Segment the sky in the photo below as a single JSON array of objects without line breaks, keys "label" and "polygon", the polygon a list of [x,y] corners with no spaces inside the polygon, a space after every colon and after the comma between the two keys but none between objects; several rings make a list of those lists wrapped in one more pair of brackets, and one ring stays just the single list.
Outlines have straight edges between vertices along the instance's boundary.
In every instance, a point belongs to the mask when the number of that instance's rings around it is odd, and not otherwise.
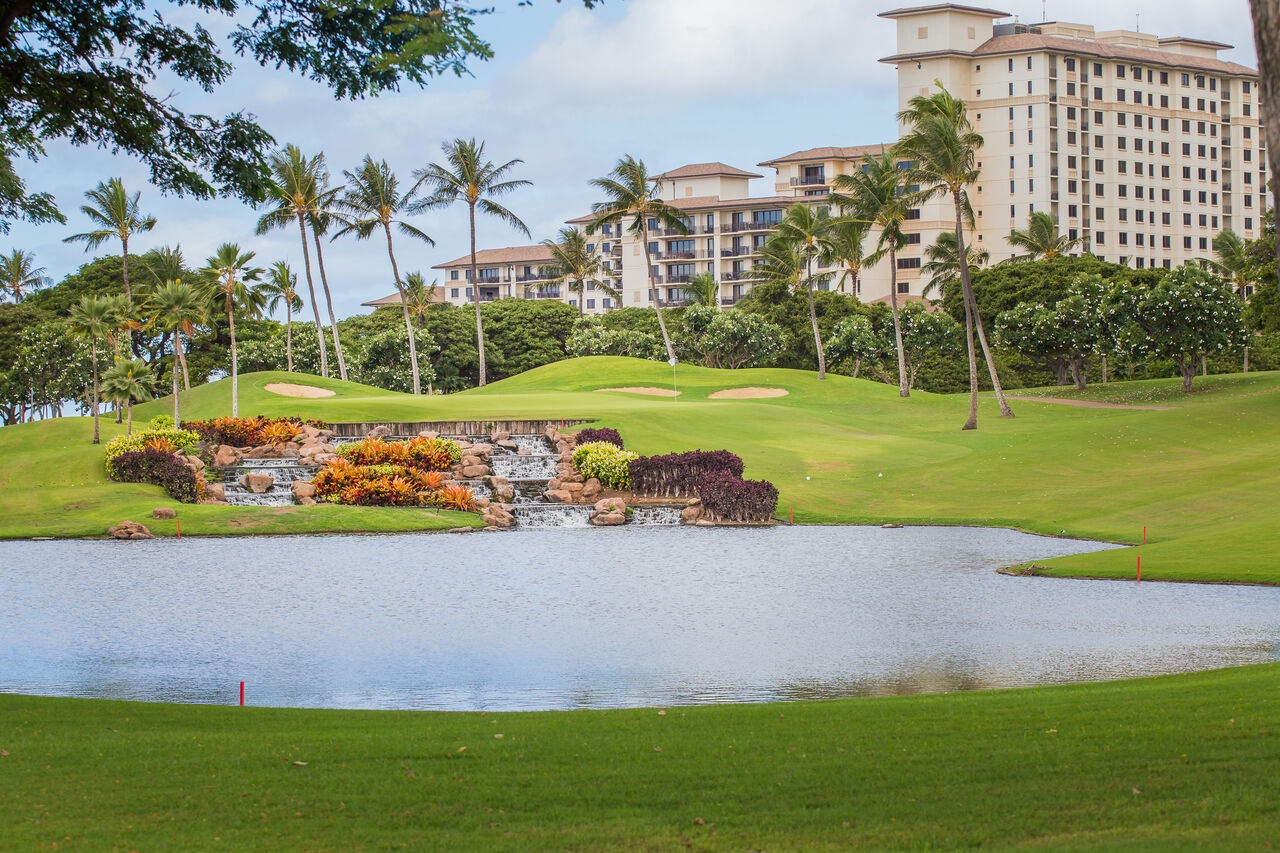
[{"label": "sky", "polygon": [[[174,90],[184,110],[220,115],[241,109],[253,114],[281,145],[292,142],[309,155],[323,151],[336,183],[367,154],[387,161],[403,183],[414,170],[442,160],[441,144],[456,137],[481,139],[494,163],[520,158],[510,176],[533,182],[503,199],[532,232],[529,238],[494,218],[478,220],[478,248],[524,245],[553,237],[566,220],[587,213],[597,197],[588,181],[608,174],[624,153],[644,160],[652,175],[690,163],[719,161],[766,176],[752,184],[753,195],[771,195],[774,171],[757,163],[810,147],[871,144],[895,138],[896,87],[894,67],[876,61],[894,52],[895,24],[877,13],[919,3],[849,0],[610,0],[590,11],[574,0],[537,0],[529,7],[512,0],[492,0],[495,12],[478,18],[476,31],[493,46],[494,60],[472,63],[471,76],[438,78],[427,86],[363,101],[336,101],[326,88],[287,73],[242,62],[229,82],[209,96],[191,87]],[[0,252],[27,250],[56,282],[94,257],[63,238],[91,229],[79,210],[85,190],[119,175],[130,192],[141,191],[141,208],[159,220],[154,230],[130,240],[131,255],[164,245],[180,247],[194,269],[224,241],[255,252],[258,267],[283,259],[293,265],[305,293],[301,247],[295,229],[255,236],[259,211],[232,199],[205,201],[163,194],[148,182],[146,167],[122,155],[54,142],[40,164],[16,163],[30,190],[51,192],[68,220],[66,226],[17,223],[0,240]],[[1192,36],[1236,45],[1219,57],[1256,68],[1248,0],[1071,0],[1019,0],[992,6],[1027,24],[1051,19],[1091,24],[1098,30],[1136,28],[1160,36]],[[395,292],[384,242],[346,237],[324,247],[326,266],[339,318],[367,312],[359,303]],[[401,272],[421,271],[429,282],[441,273],[430,268],[469,252],[465,205],[414,216],[412,223],[435,239],[435,247],[397,235],[396,255]]]}]

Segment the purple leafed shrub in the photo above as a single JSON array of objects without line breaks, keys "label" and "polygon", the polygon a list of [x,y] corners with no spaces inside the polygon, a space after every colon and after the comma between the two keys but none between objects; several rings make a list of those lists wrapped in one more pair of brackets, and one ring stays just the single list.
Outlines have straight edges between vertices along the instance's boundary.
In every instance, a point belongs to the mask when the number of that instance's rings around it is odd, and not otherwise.
[{"label": "purple leafed shrub", "polygon": [[703,510],[716,520],[743,523],[763,523],[772,519],[777,507],[778,491],[771,482],[743,480],[727,472],[711,472],[701,476],[698,484]]},{"label": "purple leafed shrub", "polygon": [[625,449],[623,441],[618,431],[610,428],[586,428],[576,434],[578,445],[594,442],[607,442],[615,445],[621,449]]},{"label": "purple leafed shrub", "polygon": [[153,484],[163,487],[170,496],[183,503],[195,503],[198,498],[198,487],[195,473],[172,453],[151,449],[124,452],[113,459],[114,478],[118,481]]},{"label": "purple leafed shrub", "polygon": [[686,452],[639,458],[631,461],[630,466],[632,489],[639,494],[664,497],[690,497],[698,494],[700,477],[710,473],[725,473],[740,479],[744,469],[742,458],[726,450],[709,451],[695,450]]}]

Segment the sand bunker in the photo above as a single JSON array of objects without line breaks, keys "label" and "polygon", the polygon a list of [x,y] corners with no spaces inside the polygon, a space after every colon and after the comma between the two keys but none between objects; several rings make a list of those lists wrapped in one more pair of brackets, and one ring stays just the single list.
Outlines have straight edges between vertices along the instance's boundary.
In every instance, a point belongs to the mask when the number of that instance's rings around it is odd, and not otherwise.
[{"label": "sand bunker", "polygon": [[313,386],[288,383],[269,383],[263,386],[266,391],[283,396],[303,398],[313,398],[330,397],[336,395],[333,391]]},{"label": "sand bunker", "polygon": [[786,396],[790,393],[786,389],[762,387],[743,387],[720,390],[709,395],[709,399],[749,399],[770,398]]},{"label": "sand bunker", "polygon": [[679,392],[667,388],[636,386],[629,387],[619,387],[594,389],[598,392],[619,392],[639,394],[654,396],[672,397],[677,396]]}]

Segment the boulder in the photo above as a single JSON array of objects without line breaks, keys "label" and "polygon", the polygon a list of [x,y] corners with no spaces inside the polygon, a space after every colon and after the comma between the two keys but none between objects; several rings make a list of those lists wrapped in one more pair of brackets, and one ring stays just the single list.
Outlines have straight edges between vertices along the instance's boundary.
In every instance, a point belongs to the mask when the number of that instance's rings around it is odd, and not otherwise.
[{"label": "boulder", "polygon": [[309,506],[317,505],[317,501],[312,497],[307,497],[297,497],[295,500],[298,505]]},{"label": "boulder", "polygon": [[494,453],[495,447],[489,444],[477,443],[472,445],[468,452],[472,455],[480,458],[482,461]]},{"label": "boulder", "polygon": [[250,492],[256,494],[263,494],[269,491],[272,487],[274,483],[274,479],[268,474],[250,473],[246,473],[239,478],[238,483]]},{"label": "boulder", "polygon": [[316,492],[316,488],[311,482],[295,481],[291,485],[291,490],[295,499],[308,498],[314,498]]},{"label": "boulder", "polygon": [[703,512],[701,505],[687,506],[681,513],[682,521],[686,523],[693,523],[698,521],[702,518]]},{"label": "boulder", "polygon": [[547,490],[560,490],[562,487],[562,481],[558,476],[549,480],[547,484]]},{"label": "boulder", "polygon": [[578,482],[569,483],[563,484],[562,489],[569,492],[573,496],[575,500],[582,494],[584,487],[582,483]]},{"label": "boulder", "polygon": [[188,454],[180,457],[184,463],[194,471],[198,472],[203,470],[206,467],[204,462],[198,456]]},{"label": "boulder", "polygon": [[393,428],[385,424],[374,427],[365,434],[365,439],[375,439],[384,440],[390,437],[394,434]]},{"label": "boulder", "polygon": [[225,502],[225,491],[223,483],[208,483],[205,488],[205,496],[206,502]]},{"label": "boulder", "polygon": [[615,526],[625,524],[626,520],[625,513],[605,513],[603,514],[593,515],[590,519],[590,524],[597,526]]},{"label": "boulder", "polygon": [[509,484],[504,485],[493,488],[493,495],[495,499],[506,501],[513,501],[515,497],[515,487]]},{"label": "boulder", "polygon": [[595,514],[625,513],[626,507],[625,501],[620,498],[614,497],[598,500],[594,505],[594,510]]},{"label": "boulder", "polygon": [[150,531],[143,524],[127,520],[119,523],[108,530],[108,536],[114,539],[125,540],[150,539],[154,538]]},{"label": "boulder", "polygon": [[566,503],[572,501],[572,494],[566,490],[560,489],[555,490],[548,490],[544,492],[544,496],[549,502],[558,503]]},{"label": "boulder", "polygon": [[[422,430],[417,435],[422,438],[430,439],[434,439],[438,438],[440,434],[436,431],[430,430]],[[406,339],[407,341],[407,334]]]},{"label": "boulder", "polygon": [[602,485],[598,479],[593,477],[586,481],[582,487],[581,497],[585,500],[590,501],[595,500],[602,490]]},{"label": "boulder", "polygon": [[460,469],[460,473],[463,479],[471,480],[484,478],[492,473],[488,465],[476,464],[475,465],[463,466]]},{"label": "boulder", "polygon": [[318,439],[321,431],[317,428],[308,424],[302,424],[300,435],[294,439],[300,443],[313,439]]},{"label": "boulder", "polygon": [[474,500],[475,505],[478,510],[483,510],[488,508],[492,502],[490,498],[479,497]]},{"label": "boulder", "polygon": [[240,452],[234,447],[227,445],[218,445],[214,451],[212,464],[216,467],[224,467],[237,464],[242,457]]},{"label": "boulder", "polygon": [[493,433],[490,437],[491,443],[499,444],[510,440],[510,433],[505,431],[499,431]]},{"label": "boulder", "polygon": [[495,441],[496,446],[510,452],[518,453],[520,449],[518,443],[510,440]]},{"label": "boulder", "polygon": [[154,519],[172,519],[176,518],[176,512],[173,508],[167,507],[158,507],[153,510],[151,514]]}]

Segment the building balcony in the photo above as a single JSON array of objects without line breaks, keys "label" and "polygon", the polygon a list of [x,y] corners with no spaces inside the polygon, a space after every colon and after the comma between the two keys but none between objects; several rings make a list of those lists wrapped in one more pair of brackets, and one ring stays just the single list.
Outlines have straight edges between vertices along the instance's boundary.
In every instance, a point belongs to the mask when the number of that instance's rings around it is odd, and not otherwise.
[{"label": "building balcony", "polygon": [[790,186],[824,186],[828,183],[822,174],[817,176],[812,176],[794,177],[790,178]]},{"label": "building balcony", "polygon": [[739,247],[725,248],[720,250],[721,257],[737,257],[746,256],[752,254],[754,250],[752,248],[745,246]]},{"label": "building balcony", "polygon": [[748,231],[769,231],[775,229],[777,224],[753,221],[743,221],[745,222],[732,223],[720,226],[720,233],[736,233]]}]

